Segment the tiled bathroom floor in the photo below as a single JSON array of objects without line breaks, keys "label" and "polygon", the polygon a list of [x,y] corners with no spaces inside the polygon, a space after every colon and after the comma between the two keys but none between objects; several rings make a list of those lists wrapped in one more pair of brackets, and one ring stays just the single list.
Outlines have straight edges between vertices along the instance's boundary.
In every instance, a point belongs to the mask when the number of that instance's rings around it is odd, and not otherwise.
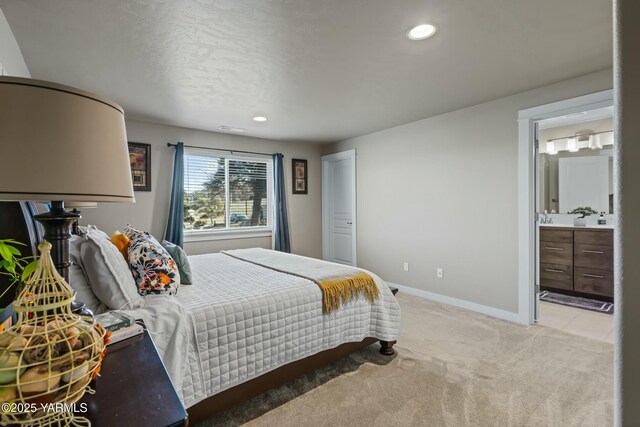
[{"label": "tiled bathroom floor", "polygon": [[538,324],[562,330],[574,334],[612,343],[614,339],[614,330],[613,315],[584,310],[543,301],[540,301],[540,310]]}]

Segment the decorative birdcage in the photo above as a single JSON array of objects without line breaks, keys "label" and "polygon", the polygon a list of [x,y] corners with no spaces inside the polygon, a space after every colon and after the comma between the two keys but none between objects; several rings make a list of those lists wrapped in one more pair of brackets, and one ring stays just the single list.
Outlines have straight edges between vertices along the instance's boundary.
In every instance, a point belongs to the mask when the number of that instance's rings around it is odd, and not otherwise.
[{"label": "decorative birdcage", "polygon": [[64,426],[89,426],[90,422],[83,415],[74,414],[75,404],[85,392],[94,393],[89,387],[91,380],[97,376],[105,350],[105,330],[91,318],[78,316],[71,312],[71,304],[75,297],[71,288],[54,268],[50,255],[51,245],[43,241],[38,247],[41,255],[37,269],[22,288],[13,304],[14,309],[17,313],[17,322],[10,328],[0,334],[0,402],[1,408],[0,425],[13,424],[35,426],[59,425]]}]

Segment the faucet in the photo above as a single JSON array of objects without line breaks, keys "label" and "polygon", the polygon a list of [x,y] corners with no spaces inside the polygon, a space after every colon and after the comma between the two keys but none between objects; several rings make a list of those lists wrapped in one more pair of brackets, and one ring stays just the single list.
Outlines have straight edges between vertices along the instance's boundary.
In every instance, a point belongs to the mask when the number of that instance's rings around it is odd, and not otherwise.
[{"label": "faucet", "polygon": [[544,213],[540,214],[540,223],[543,224],[552,224],[553,222],[553,220],[549,215],[547,210],[544,210]]}]

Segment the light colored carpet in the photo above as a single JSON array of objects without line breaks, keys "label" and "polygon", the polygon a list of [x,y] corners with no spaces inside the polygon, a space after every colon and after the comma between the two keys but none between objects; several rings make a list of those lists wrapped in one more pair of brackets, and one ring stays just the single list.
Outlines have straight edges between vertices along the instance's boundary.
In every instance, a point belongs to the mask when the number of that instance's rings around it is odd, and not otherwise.
[{"label": "light colored carpet", "polygon": [[397,355],[390,358],[377,354],[378,346],[372,346],[336,363],[248,401],[196,426],[200,427],[244,425],[253,427],[292,426],[561,426],[607,426],[612,424],[613,382],[613,345],[581,337],[542,326],[525,327],[408,295],[399,294],[398,299],[403,309],[403,333],[396,347]]}]

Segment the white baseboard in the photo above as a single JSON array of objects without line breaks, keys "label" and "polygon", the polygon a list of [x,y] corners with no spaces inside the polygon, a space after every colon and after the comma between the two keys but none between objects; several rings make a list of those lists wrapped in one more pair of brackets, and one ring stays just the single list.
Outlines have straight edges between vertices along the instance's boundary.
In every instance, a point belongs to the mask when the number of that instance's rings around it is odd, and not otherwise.
[{"label": "white baseboard", "polygon": [[501,319],[521,324],[528,324],[522,321],[521,316],[517,313],[511,312],[504,310],[459,299],[443,295],[406,286],[390,282],[387,282],[388,285],[398,288],[401,292],[420,297],[430,300],[450,305],[484,314]]}]

